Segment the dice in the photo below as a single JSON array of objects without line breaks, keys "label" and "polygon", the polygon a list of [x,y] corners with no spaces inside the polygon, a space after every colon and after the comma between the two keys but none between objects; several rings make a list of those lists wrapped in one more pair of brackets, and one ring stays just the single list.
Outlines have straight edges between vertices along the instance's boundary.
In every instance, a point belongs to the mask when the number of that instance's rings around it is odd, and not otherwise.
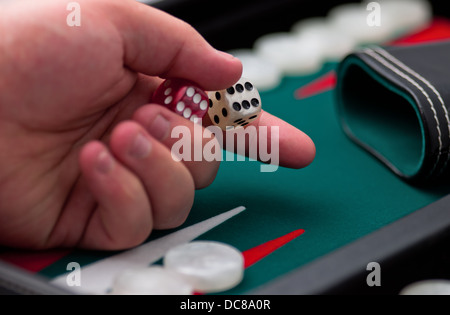
[{"label": "dice", "polygon": [[223,130],[230,130],[244,127],[259,118],[261,111],[261,98],[259,93],[250,81],[242,77],[235,85],[225,90],[210,92],[208,92],[209,102],[209,108],[208,113],[211,121],[214,125],[218,126]]},{"label": "dice", "polygon": [[165,106],[174,112],[195,123],[199,123],[207,113],[208,109],[208,94],[193,83],[189,81],[181,79],[170,79],[165,81],[158,87],[153,96],[152,101],[157,104]]}]

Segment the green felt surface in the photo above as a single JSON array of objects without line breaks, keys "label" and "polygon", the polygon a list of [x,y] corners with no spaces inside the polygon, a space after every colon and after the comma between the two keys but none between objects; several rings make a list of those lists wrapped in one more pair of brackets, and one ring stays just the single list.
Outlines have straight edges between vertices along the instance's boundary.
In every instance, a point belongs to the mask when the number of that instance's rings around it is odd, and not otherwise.
[{"label": "green felt surface", "polygon": [[[318,156],[311,166],[302,170],[279,169],[276,173],[261,173],[259,162],[223,162],[216,180],[210,187],[197,193],[195,204],[186,226],[224,212],[241,205],[246,206],[247,210],[207,233],[200,238],[228,243],[243,251],[298,229],[305,229],[304,234],[246,270],[244,281],[237,287],[225,293],[240,294],[249,291],[352,242],[425,206],[447,194],[449,189],[421,189],[410,186],[391,173],[388,169],[345,136],[338,123],[333,92],[328,92],[302,100],[294,100],[294,93],[296,89],[333,69],[335,65],[327,65],[321,72],[313,76],[297,78],[286,78],[281,86],[273,91],[262,93],[263,106],[267,111],[284,119],[309,134],[316,144]],[[42,274],[51,277],[64,272],[68,261],[77,261],[83,265],[107,255],[88,252],[76,252],[44,270]],[[155,238],[166,233],[158,232],[151,237]]]}]

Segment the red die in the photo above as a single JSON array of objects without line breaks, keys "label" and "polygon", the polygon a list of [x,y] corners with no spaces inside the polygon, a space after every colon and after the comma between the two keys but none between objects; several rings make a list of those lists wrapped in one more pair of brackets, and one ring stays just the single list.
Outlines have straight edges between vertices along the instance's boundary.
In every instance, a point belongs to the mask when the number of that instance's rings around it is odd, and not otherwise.
[{"label": "red die", "polygon": [[209,105],[209,98],[205,91],[204,91],[191,82],[186,80],[178,79],[170,79],[163,82],[154,93],[153,98],[153,102],[167,107],[174,112],[196,123],[206,115]]}]

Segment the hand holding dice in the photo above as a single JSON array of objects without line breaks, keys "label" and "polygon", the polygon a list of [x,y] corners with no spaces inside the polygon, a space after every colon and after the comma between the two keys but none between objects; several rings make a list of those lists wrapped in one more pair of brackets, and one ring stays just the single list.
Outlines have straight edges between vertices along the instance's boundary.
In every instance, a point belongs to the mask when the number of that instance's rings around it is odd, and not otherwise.
[{"label": "hand holding dice", "polygon": [[167,80],[155,91],[153,98],[153,102],[167,107],[174,112],[196,123],[203,119],[207,112],[212,123],[217,126],[226,131],[241,128],[248,125],[259,118],[261,111],[261,98],[256,88],[246,78],[241,78],[235,85],[224,90],[210,92],[206,93],[194,84],[188,81],[177,79]]}]

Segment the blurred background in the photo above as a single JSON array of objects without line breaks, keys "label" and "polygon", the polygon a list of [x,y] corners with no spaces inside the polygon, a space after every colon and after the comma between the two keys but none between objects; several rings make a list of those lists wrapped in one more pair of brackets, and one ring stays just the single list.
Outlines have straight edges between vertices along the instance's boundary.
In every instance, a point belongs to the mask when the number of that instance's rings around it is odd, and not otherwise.
[{"label": "blurred background", "polygon": [[[323,1],[319,0],[231,0],[221,1],[199,0],[140,0],[144,2],[161,9],[189,23],[195,28],[217,49],[226,50],[241,48],[250,48],[258,37],[269,33],[289,31],[294,24],[300,20],[309,18],[326,16],[333,7],[348,3],[357,3],[362,1],[334,0]],[[450,17],[450,11],[445,9],[447,1],[430,0],[435,16]]]}]

